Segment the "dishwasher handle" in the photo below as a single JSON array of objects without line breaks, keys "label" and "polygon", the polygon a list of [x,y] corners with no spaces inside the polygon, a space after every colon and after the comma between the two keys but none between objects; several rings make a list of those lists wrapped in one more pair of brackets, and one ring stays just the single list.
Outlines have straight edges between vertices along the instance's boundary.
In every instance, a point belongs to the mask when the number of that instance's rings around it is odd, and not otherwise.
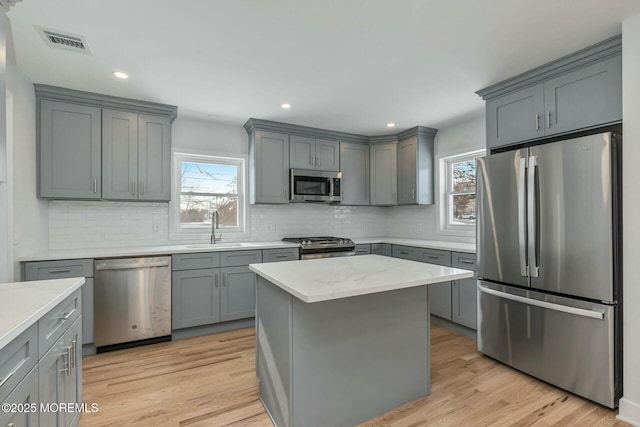
[{"label": "dishwasher handle", "polygon": [[95,269],[97,271],[119,270],[130,269],[137,269],[155,267],[168,267],[171,263],[167,260],[165,261],[159,261],[140,263],[133,262],[131,263],[108,263],[108,262],[96,264]]}]

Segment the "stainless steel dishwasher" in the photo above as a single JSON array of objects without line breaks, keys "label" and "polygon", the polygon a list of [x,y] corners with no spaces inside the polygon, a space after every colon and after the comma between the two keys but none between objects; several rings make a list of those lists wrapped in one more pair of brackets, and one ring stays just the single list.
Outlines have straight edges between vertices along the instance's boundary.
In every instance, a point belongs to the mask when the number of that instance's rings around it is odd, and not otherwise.
[{"label": "stainless steel dishwasher", "polygon": [[99,259],[95,260],[94,316],[94,343],[97,348],[169,336],[171,332],[171,257],[146,257],[142,258]]}]

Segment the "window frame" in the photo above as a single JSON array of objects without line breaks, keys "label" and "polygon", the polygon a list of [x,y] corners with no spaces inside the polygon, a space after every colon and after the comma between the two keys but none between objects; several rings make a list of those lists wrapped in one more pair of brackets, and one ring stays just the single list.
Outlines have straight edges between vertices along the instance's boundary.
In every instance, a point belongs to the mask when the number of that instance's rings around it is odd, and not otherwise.
[{"label": "window frame", "polygon": [[452,222],[453,214],[453,206],[450,201],[452,196],[456,195],[473,194],[477,194],[477,185],[475,191],[453,191],[453,165],[460,162],[471,161],[486,155],[486,150],[480,149],[441,157],[439,162],[440,176],[440,205],[439,214],[440,218],[438,231],[442,234],[475,237],[476,227],[476,222],[464,224],[456,224]]},{"label": "window frame", "polygon": [[[172,157],[174,166],[173,177],[173,195],[170,210],[170,240],[185,240],[197,238],[209,239],[211,232],[211,225],[183,225],[180,221],[180,209],[182,192],[181,171],[183,162],[205,163],[236,166],[238,170],[237,181],[237,193],[231,193],[238,198],[238,227],[219,228],[218,233],[229,234],[240,237],[246,233],[247,227],[246,214],[247,210],[246,171],[247,158],[242,156],[194,153],[184,152],[174,152]],[[203,193],[201,195],[214,197],[218,196],[227,197],[231,194],[215,193]],[[198,196],[198,193],[191,193]]]}]

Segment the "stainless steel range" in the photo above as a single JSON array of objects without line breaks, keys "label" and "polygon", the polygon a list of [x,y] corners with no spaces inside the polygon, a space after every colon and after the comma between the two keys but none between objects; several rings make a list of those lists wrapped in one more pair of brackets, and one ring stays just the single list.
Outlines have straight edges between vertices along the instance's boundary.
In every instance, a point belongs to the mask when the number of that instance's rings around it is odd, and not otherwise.
[{"label": "stainless steel range", "polygon": [[321,237],[311,237],[289,238],[283,238],[283,241],[301,244],[300,259],[314,259],[331,257],[348,256],[355,255],[355,244],[351,239],[325,236]]}]

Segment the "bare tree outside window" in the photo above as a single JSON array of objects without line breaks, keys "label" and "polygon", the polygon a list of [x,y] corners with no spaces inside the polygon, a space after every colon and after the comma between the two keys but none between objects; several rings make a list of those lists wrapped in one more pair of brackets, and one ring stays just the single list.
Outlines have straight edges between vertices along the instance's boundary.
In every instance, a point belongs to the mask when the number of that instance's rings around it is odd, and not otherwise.
[{"label": "bare tree outside window", "polygon": [[446,161],[447,173],[447,196],[447,221],[449,225],[456,226],[475,226],[476,220],[476,170],[475,159],[478,155],[475,153],[467,156],[458,156]]}]

